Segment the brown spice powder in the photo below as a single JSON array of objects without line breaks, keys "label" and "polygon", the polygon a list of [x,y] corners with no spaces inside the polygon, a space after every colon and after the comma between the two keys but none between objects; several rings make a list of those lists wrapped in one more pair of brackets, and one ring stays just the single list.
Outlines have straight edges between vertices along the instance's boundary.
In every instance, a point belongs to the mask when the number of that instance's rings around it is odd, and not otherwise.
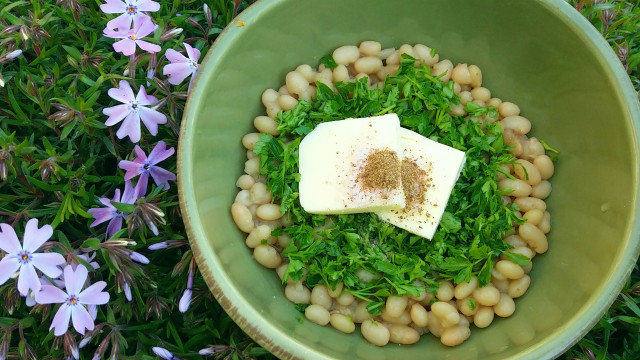
[{"label": "brown spice powder", "polygon": [[427,188],[429,182],[427,178],[427,172],[418,166],[414,160],[406,158],[402,160],[401,170],[402,174],[402,183],[406,201],[406,208],[402,211],[406,212],[424,203],[424,200]]},{"label": "brown spice powder", "polygon": [[358,175],[357,179],[365,190],[392,190],[396,188],[400,185],[401,177],[401,168],[397,153],[389,149],[381,150],[378,149],[371,152],[366,158],[364,167]]}]

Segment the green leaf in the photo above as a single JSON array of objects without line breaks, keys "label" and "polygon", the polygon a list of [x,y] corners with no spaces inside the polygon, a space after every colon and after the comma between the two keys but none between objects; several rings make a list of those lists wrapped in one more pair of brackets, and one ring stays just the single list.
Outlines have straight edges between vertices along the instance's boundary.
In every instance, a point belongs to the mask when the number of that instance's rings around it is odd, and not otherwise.
[{"label": "green leaf", "polygon": [[324,64],[325,67],[331,69],[336,68],[338,65],[333,58],[331,54],[329,54],[324,56],[320,59],[320,61],[323,65]]},{"label": "green leaf", "polygon": [[135,210],[135,205],[133,204],[122,203],[111,201],[110,203],[118,210],[124,213],[133,213]]}]

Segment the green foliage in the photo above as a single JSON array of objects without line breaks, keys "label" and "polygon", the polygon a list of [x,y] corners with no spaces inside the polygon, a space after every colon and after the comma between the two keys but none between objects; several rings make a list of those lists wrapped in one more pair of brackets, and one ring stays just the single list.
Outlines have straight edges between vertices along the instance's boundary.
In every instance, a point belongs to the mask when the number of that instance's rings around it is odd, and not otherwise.
[{"label": "green foliage", "polygon": [[[92,217],[86,210],[101,206],[97,197],[112,197],[115,189],[122,189],[124,172],[117,167],[119,160],[133,158],[133,144],[127,139],[117,140],[114,128],[106,128],[102,108],[118,104],[106,94],[122,78],[137,86],[144,85],[149,93],[162,100],[159,110],[167,114],[170,123],[161,126],[158,136],[152,137],[145,130],[139,144],[147,154],[160,139],[169,146],[177,147],[177,132],[187,93],[188,79],[178,86],[170,86],[161,72],[167,61],[161,57],[166,49],[182,50],[183,40],[205,53],[213,41],[234,15],[234,1],[209,0],[210,22],[200,0],[162,1],[161,11],[150,14],[160,28],[150,37],[164,49],[155,57],[139,52],[132,69],[129,58],[113,51],[113,40],[102,36],[103,27],[115,16],[103,14],[98,7],[105,1],[0,0],[0,58],[14,49],[22,49],[24,53],[11,61],[0,61],[0,138],[0,221],[14,225],[18,234],[24,230],[25,219],[37,217],[41,224],[50,223],[55,229],[53,250],[65,254],[69,261],[91,266],[77,255],[95,250],[100,268],[90,272],[91,281],[105,280],[111,297],[109,304],[99,308],[95,335],[80,352],[82,359],[90,359],[96,350],[104,351],[103,358],[154,359],[151,346],[163,346],[182,359],[202,358],[197,351],[213,344],[218,344],[216,358],[246,359],[266,353],[239,329],[214,300],[202,278],[197,273],[193,288],[193,304],[187,313],[181,314],[176,307],[186,285],[187,272],[193,265],[186,238],[178,207],[177,189],[173,184],[168,192],[152,186],[142,202],[155,205],[163,216],[158,223],[160,235],[155,236],[143,226],[121,231],[114,237],[125,239],[105,241],[105,224],[90,229]],[[72,331],[70,336],[57,339],[48,330],[57,307],[39,305],[30,309],[17,293],[15,279],[0,287],[0,352],[7,343],[9,358],[40,359],[63,358],[70,353],[67,347],[80,342],[83,337]],[[126,254],[135,250],[149,257],[151,263],[143,266],[133,263]],[[172,241],[172,247],[154,252],[145,249],[158,241]],[[131,285],[133,302],[126,301],[122,288],[125,281]],[[176,172],[175,156],[162,163],[163,168]],[[173,28],[185,29],[182,33],[170,39],[163,38]],[[116,204],[123,211],[134,212],[134,205]],[[147,78],[148,69],[155,69],[155,76]]]}]

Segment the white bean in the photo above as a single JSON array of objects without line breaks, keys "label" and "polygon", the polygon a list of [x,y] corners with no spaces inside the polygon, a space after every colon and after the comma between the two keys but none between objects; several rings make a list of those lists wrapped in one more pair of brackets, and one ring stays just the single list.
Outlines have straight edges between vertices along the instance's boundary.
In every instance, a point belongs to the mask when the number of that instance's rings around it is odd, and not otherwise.
[{"label": "white bean", "polygon": [[305,310],[305,317],[309,320],[319,325],[324,326],[328,324],[330,320],[330,315],[328,310],[321,306],[317,305],[309,305]]},{"label": "white bean", "polygon": [[338,48],[334,50],[332,56],[334,60],[337,64],[348,65],[353,63],[359,58],[360,54],[358,47],[350,45],[346,45]]},{"label": "white bean", "polygon": [[405,310],[407,306],[408,302],[408,298],[405,296],[389,296],[386,301],[386,311],[389,316],[394,317],[399,317]]},{"label": "white bean", "polygon": [[330,323],[335,329],[348,334],[355,332],[355,325],[350,316],[337,313],[335,313],[330,315]]},{"label": "white bean", "polygon": [[362,55],[367,56],[379,56],[381,52],[381,45],[379,42],[375,41],[363,41],[359,46],[359,50]]},{"label": "white bean", "polygon": [[304,286],[301,282],[290,282],[285,288],[285,297],[290,301],[297,304],[308,304],[310,300],[310,293],[309,289]]},{"label": "white bean", "polygon": [[418,342],[420,335],[416,330],[411,327],[404,325],[391,325],[389,329],[390,337],[390,341],[393,343],[408,345]]},{"label": "white bean", "polygon": [[470,334],[470,329],[466,326],[457,325],[446,329],[442,332],[442,336],[440,338],[441,343],[447,346],[451,346],[451,347],[459,345],[469,338]]},{"label": "white bean", "polygon": [[363,322],[361,326],[361,331],[364,338],[371,343],[377,346],[383,346],[387,344],[390,339],[390,333],[388,329],[382,324],[373,320],[368,320]]},{"label": "white bean", "polygon": [[427,326],[429,320],[428,315],[428,311],[421,305],[417,303],[416,303],[411,306],[410,315],[413,323],[419,327],[423,327]]},{"label": "white bean", "polygon": [[262,133],[270,134],[276,136],[280,133],[277,131],[278,126],[277,122],[270,117],[261,115],[262,116],[257,116],[254,120],[254,127]]},{"label": "white bean", "polygon": [[279,219],[283,216],[280,211],[280,205],[276,204],[263,204],[258,207],[256,211],[256,215],[262,220],[271,221]]},{"label": "white bean", "polygon": [[333,300],[329,295],[326,285],[316,285],[311,292],[310,300],[312,304],[318,305],[323,307],[328,310],[331,308]]},{"label": "white bean", "polygon": [[273,243],[273,239],[271,236],[271,228],[267,225],[261,225],[254,228],[249,234],[246,239],[246,245],[251,248],[255,248],[262,244],[262,241],[265,240],[269,243]]},{"label": "white bean", "polygon": [[272,246],[268,245],[261,245],[263,244],[257,246],[254,250],[254,257],[256,261],[265,267],[270,268],[277,268],[282,263],[282,259],[280,255]]},{"label": "white bean", "polygon": [[244,205],[238,203],[234,203],[231,208],[232,217],[234,221],[240,230],[248,234],[255,226],[253,220],[252,215],[248,208]]},{"label": "white bean", "polygon": [[299,95],[303,93],[308,89],[309,83],[303,75],[296,71],[292,71],[287,74],[285,79],[287,88],[290,93]]}]

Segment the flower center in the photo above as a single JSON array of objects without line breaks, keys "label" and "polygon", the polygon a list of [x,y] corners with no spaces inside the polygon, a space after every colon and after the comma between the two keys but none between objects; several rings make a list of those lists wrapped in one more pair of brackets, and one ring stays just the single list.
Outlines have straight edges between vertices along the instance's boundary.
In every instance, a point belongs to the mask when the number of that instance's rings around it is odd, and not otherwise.
[{"label": "flower center", "polygon": [[31,254],[27,251],[23,251],[19,253],[18,252],[19,262],[22,264],[28,264],[31,260]]},{"label": "flower center", "polygon": [[129,4],[127,8],[127,12],[131,15],[133,15],[137,13],[137,7],[131,4]]},{"label": "flower center", "polygon": [[70,295],[68,299],[67,298],[67,303],[70,305],[77,305],[78,303],[78,299],[76,295]]},{"label": "flower center", "polygon": [[138,110],[138,106],[137,102],[133,101],[135,102],[131,102],[131,106],[132,110],[138,111],[136,110]]},{"label": "flower center", "polygon": [[149,170],[150,166],[149,164],[145,163],[143,167],[145,170]]},{"label": "flower center", "polygon": [[198,68],[198,66],[197,62],[193,61],[194,60],[189,60],[189,65],[192,70],[197,70]]},{"label": "flower center", "polygon": [[138,37],[134,34],[130,35],[130,37],[131,40],[136,40],[137,38]]}]

